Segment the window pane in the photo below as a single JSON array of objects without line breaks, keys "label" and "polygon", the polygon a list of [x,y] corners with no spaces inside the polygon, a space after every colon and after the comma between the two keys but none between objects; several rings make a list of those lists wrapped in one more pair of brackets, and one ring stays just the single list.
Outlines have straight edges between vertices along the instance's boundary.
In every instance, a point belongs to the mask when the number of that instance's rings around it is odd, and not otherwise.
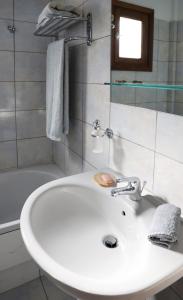
[{"label": "window pane", "polygon": [[142,54],[141,52],[142,36],[142,22],[137,20],[132,19],[123,17],[120,17],[119,39],[119,57],[128,58],[140,59]]}]

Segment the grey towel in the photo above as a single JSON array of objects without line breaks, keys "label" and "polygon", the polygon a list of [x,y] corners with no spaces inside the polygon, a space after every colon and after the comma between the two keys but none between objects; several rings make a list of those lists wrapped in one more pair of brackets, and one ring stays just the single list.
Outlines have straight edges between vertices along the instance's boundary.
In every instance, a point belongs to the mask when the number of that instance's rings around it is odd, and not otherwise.
[{"label": "grey towel", "polygon": [[158,207],[155,212],[150,230],[148,237],[149,240],[154,244],[167,248],[171,248],[172,244],[176,243],[177,242],[178,228],[180,221],[181,209],[171,204],[163,204]]}]

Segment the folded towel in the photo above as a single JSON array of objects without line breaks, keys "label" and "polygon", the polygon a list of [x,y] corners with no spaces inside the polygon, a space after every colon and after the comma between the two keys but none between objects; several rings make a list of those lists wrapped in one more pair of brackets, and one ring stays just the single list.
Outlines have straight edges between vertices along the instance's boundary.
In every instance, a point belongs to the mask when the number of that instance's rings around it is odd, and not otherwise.
[{"label": "folded towel", "polygon": [[47,137],[55,141],[61,141],[61,139],[63,134],[68,134],[69,128],[69,66],[69,50],[63,39],[49,44],[47,52],[47,65],[46,88],[46,127]]},{"label": "folded towel", "polygon": [[178,228],[180,221],[181,209],[171,204],[163,204],[158,207],[155,212],[150,230],[148,237],[150,241],[154,244],[167,248],[171,248],[171,245],[177,241],[178,229]]},{"label": "folded towel", "polygon": [[41,25],[42,26],[49,20],[50,16],[51,15],[53,14],[65,16],[78,16],[78,14],[71,11],[75,8],[72,6],[65,6],[62,1],[56,0],[58,1],[52,1],[47,4],[41,13],[38,18],[38,22],[37,27],[38,29]]}]

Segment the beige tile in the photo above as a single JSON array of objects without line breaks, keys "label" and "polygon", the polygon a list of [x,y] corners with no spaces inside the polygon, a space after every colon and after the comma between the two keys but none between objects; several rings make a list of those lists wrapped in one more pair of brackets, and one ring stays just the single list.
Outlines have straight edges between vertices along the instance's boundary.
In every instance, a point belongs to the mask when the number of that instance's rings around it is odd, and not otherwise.
[{"label": "beige tile", "polygon": [[127,176],[135,176],[139,177],[142,182],[147,180],[147,188],[152,191],[153,180],[154,158],[154,152],[150,150],[144,148],[133,143],[124,140],[120,138],[115,136],[110,142],[110,167],[115,170]]},{"label": "beige tile", "polygon": [[183,148],[183,138],[180,134],[183,130],[183,121],[182,117],[170,114],[162,113],[158,113],[157,124],[157,140],[156,151],[165,155],[173,159],[183,162],[183,158],[182,154]]},{"label": "beige tile", "polygon": [[149,110],[134,107],[125,105],[115,104],[111,103],[110,125],[116,135],[118,135],[123,138],[127,139],[150,149],[155,149],[156,119],[156,112]]}]

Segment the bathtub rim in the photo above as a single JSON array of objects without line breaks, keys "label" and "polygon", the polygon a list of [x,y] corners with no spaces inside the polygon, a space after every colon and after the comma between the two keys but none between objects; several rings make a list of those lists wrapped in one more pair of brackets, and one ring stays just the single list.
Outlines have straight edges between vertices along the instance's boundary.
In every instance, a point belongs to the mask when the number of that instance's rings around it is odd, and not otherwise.
[{"label": "bathtub rim", "polygon": [[[8,173],[14,174],[18,174],[26,171],[27,172],[36,172],[46,174],[52,176],[53,176],[53,180],[56,180],[62,177],[65,177],[65,175],[59,167],[55,164],[47,164],[43,165],[38,165],[24,168],[14,169],[4,171],[0,171],[0,177],[8,175]],[[18,219],[12,221],[0,224],[0,235],[6,234],[6,233],[21,229],[20,228],[20,220]]]}]

